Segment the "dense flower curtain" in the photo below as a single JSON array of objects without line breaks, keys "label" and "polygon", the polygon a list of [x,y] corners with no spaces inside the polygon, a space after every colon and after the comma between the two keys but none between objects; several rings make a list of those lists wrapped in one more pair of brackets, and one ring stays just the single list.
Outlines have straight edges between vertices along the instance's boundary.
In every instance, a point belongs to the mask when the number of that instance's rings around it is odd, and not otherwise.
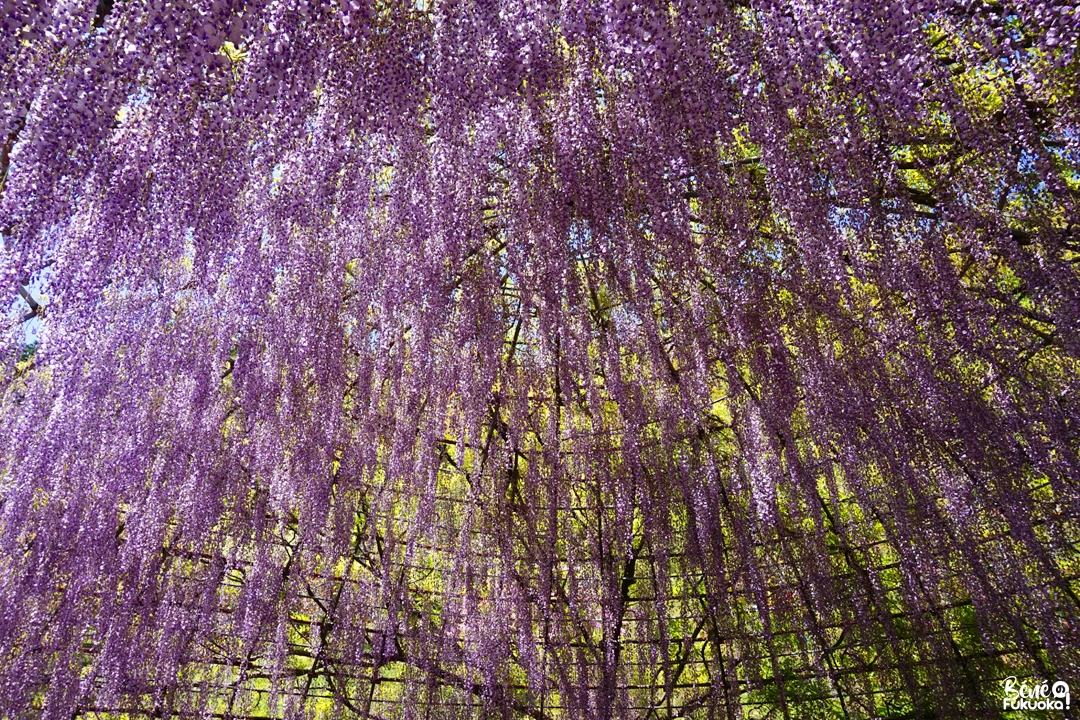
[{"label": "dense flower curtain", "polygon": [[0,378],[0,717],[740,718],[996,717],[1005,676],[1080,683],[1080,434],[1080,71],[1078,6],[1049,0],[637,0],[530,2],[412,0],[4,0],[0,21],[0,289],[8,293]]}]

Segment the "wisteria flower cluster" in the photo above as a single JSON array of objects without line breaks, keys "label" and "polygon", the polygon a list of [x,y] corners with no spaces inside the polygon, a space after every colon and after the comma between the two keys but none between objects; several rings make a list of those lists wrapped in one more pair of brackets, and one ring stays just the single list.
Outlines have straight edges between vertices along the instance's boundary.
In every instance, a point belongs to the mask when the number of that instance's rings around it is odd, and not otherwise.
[{"label": "wisteria flower cluster", "polygon": [[1047,0],[2,0],[0,31],[0,285],[8,297],[0,373],[0,717],[535,718],[998,716],[1002,677],[1080,682],[1080,5]]}]

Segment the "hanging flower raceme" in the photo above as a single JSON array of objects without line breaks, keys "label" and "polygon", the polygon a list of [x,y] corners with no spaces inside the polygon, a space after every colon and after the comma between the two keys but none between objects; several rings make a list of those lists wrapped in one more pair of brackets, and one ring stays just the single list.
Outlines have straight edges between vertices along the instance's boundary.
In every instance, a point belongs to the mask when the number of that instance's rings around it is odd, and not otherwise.
[{"label": "hanging flower raceme", "polygon": [[1005,675],[1080,681],[1077,523],[1080,518],[1080,212],[1080,17],[1074,3],[972,1],[504,2],[16,0],[0,22],[0,284],[11,296],[0,377],[0,716],[415,717],[456,717],[476,706],[511,717],[740,717],[766,706],[789,717],[994,714]]}]

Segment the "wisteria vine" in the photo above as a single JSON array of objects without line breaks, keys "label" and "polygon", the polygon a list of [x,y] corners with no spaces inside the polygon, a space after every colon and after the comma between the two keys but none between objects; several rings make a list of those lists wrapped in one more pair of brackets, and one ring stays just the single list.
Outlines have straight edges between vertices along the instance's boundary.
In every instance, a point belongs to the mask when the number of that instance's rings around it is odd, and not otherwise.
[{"label": "wisteria vine", "polygon": [[0,23],[0,288],[10,296],[0,382],[0,717],[474,717],[839,717],[998,716],[997,680],[1008,674],[1080,682],[1080,434],[1080,73],[1078,5],[1050,0],[565,0],[522,3],[496,0],[4,0]]}]

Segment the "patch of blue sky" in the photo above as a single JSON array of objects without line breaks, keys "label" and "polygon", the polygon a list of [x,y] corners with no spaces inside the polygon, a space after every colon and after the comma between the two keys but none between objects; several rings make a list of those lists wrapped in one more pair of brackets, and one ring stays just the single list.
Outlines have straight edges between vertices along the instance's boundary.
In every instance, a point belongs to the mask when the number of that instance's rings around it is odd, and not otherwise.
[{"label": "patch of blue sky", "polygon": [[1017,163],[1017,171],[1024,173],[1030,173],[1036,170],[1037,155],[1029,150],[1025,149],[1021,153]]},{"label": "patch of blue sky", "polygon": [[[20,292],[13,299],[8,308],[8,314],[11,319],[21,323],[24,346],[33,346],[39,341],[43,325],[43,319],[40,312],[35,313],[29,301]],[[51,264],[35,273],[29,278],[29,283],[22,288],[41,309],[47,307],[49,299],[47,294],[48,282],[52,269]]]}]

